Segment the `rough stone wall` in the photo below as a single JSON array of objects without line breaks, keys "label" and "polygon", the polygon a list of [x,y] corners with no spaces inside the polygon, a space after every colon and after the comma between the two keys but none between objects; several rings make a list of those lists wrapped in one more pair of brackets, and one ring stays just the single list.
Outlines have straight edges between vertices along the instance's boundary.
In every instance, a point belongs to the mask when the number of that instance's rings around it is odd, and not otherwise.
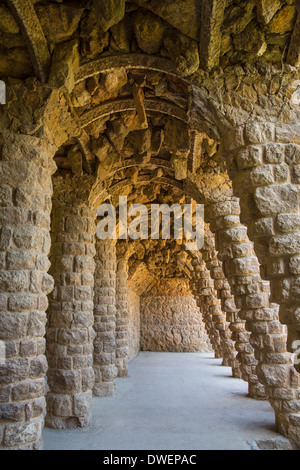
[{"label": "rough stone wall", "polygon": [[144,350],[167,352],[200,352],[211,351],[211,347],[206,333],[200,310],[196,305],[195,300],[190,296],[147,296],[141,298],[141,349]]},{"label": "rough stone wall", "polygon": [[129,325],[128,330],[128,356],[129,360],[139,353],[140,349],[140,297],[136,293],[129,289],[128,300]]}]

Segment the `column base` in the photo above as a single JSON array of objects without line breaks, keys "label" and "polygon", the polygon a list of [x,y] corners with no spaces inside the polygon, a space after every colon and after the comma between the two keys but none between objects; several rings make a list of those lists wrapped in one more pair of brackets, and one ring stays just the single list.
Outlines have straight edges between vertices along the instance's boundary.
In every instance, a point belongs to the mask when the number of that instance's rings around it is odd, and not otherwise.
[{"label": "column base", "polygon": [[93,396],[96,397],[103,397],[114,396],[116,393],[116,384],[113,382],[105,382],[101,383],[95,384],[93,391]]},{"label": "column base", "polygon": [[26,422],[20,423],[7,424],[0,427],[0,435],[2,439],[2,445],[0,445],[0,450],[43,450],[42,430],[44,425],[44,417],[39,418],[30,420]]},{"label": "column base", "polygon": [[39,440],[39,441],[29,444],[21,446],[10,448],[12,447],[0,447],[0,451],[3,450],[7,450],[26,451],[42,451],[44,447],[44,444],[42,439]]},{"label": "column base", "polygon": [[122,368],[124,369],[118,369],[118,373],[117,377],[122,378],[127,377],[128,375],[128,369],[126,368]]},{"label": "column base", "polygon": [[80,417],[67,417],[69,418],[58,417],[51,415],[47,414],[45,418],[45,426],[52,429],[61,429],[59,430],[67,429],[71,429],[82,428],[88,426],[90,423],[91,418],[90,416]]},{"label": "column base", "polygon": [[267,396],[266,395],[264,386],[262,384],[258,383],[253,384],[249,383],[248,387],[249,397],[258,400],[267,400]]},{"label": "column base", "polygon": [[220,353],[215,351],[215,359],[223,359],[223,355]]},{"label": "column base", "polygon": [[241,371],[239,367],[232,367],[232,374],[233,378],[242,379],[242,375]]}]

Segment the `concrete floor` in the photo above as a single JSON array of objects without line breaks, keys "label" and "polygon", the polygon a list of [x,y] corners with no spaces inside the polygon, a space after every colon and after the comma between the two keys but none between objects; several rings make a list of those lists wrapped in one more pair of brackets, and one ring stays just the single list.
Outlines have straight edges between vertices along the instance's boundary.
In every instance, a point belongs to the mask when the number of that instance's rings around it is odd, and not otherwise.
[{"label": "concrete floor", "polygon": [[129,377],[117,379],[117,396],[102,398],[94,398],[92,423],[88,428],[64,431],[45,429],[43,434],[45,450],[251,450],[253,442],[257,440],[282,439],[274,430],[274,413],[268,402],[257,401],[247,397],[247,385],[243,380],[231,378],[231,368],[221,366],[221,359],[214,359],[211,353],[162,353],[142,352],[129,363]]}]

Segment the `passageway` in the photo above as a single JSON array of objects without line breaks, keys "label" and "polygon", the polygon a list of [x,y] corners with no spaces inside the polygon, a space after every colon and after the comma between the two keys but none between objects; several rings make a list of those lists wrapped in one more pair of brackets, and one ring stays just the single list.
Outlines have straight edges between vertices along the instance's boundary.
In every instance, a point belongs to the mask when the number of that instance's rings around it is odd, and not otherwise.
[{"label": "passageway", "polygon": [[142,352],[129,363],[129,373],[127,378],[117,378],[117,396],[102,398],[94,398],[91,425],[84,429],[62,430],[44,429],[43,436],[45,450],[251,450],[255,441],[266,440],[285,442],[284,438],[275,432],[273,410],[267,401],[256,401],[247,396],[247,383],[240,379],[232,379],[230,367],[221,367],[221,360],[214,358],[212,353],[170,353]]},{"label": "passageway", "polygon": [[251,449],[253,441],[280,437],[289,439],[300,450],[300,41],[300,0],[64,0],[0,0],[0,449],[41,450],[43,433],[46,449]]}]

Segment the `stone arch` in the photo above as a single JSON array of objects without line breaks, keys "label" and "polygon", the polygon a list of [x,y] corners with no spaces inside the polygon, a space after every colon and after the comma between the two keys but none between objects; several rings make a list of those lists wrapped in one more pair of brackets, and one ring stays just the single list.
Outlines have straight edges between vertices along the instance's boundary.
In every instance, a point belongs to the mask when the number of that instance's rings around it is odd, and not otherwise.
[{"label": "stone arch", "polygon": [[[197,285],[197,279],[193,291],[197,299],[199,295],[198,289],[205,293],[204,296],[207,300],[208,307],[206,321],[212,339],[212,343],[216,350],[217,357],[224,357],[224,361],[228,359],[232,367],[234,376],[239,377],[241,373],[237,362],[233,358],[232,346],[227,343],[227,347],[223,345],[227,340],[228,331],[223,319],[220,310],[217,314],[218,307],[218,302],[216,297],[212,297],[211,288],[205,289],[202,284],[206,281],[202,282],[200,277],[201,284]],[[165,178],[137,177],[134,183],[128,178],[123,180],[115,186],[114,185],[104,193],[109,197],[113,196],[115,192],[118,194],[126,190],[126,186],[133,187],[142,186],[150,181],[156,183],[173,187],[186,195],[186,188],[188,188],[187,194],[191,197],[196,198],[197,202],[203,202],[203,195],[201,195],[192,181],[183,184],[174,178]],[[257,385],[258,381],[254,369],[254,365],[250,374],[249,359],[244,364],[244,378],[247,382],[252,375],[252,381],[256,386],[250,387],[250,395],[261,399],[264,395],[262,390],[262,386]],[[237,312],[234,317],[231,307],[229,310],[231,314],[230,320],[233,330],[239,332],[242,338],[241,342],[246,348],[249,341],[249,335],[245,330],[243,323],[237,316]],[[250,358],[253,351],[249,344],[249,350],[244,356]],[[212,322],[209,310],[214,310],[215,317]],[[208,275],[207,271],[203,274],[203,278]],[[216,326],[218,322],[216,319],[218,314],[219,326]],[[256,363],[253,356],[252,364]],[[203,308],[202,300],[199,305]],[[130,250],[126,255],[130,257]],[[131,252],[134,246],[131,245]],[[220,328],[220,334],[218,331]],[[242,350],[241,346],[240,354]]]},{"label": "stone arch", "polygon": [[[201,118],[204,113],[203,109],[208,110],[211,118],[211,123],[218,126],[218,136],[223,135],[224,146],[227,152],[228,167],[230,176],[235,175],[239,176],[235,166],[233,165],[240,165],[241,170],[240,175],[240,180],[246,175],[249,179],[249,186],[251,189],[257,185],[260,187],[264,184],[265,179],[268,178],[268,174],[261,174],[261,181],[260,179],[259,168],[256,170],[257,174],[253,171],[253,177],[251,172],[243,173],[244,167],[243,158],[250,158],[249,162],[250,168],[258,166],[261,161],[260,156],[256,161],[250,159],[255,158],[255,155],[249,156],[248,148],[244,156],[242,153],[244,149],[244,144],[245,140],[244,133],[241,132],[239,128],[236,131],[236,121],[237,117],[233,114],[228,117],[226,113],[221,113],[219,109],[216,109],[216,103],[212,106],[211,102],[206,94],[199,88],[194,91],[196,105],[192,110],[192,114],[195,121],[201,122]],[[271,140],[275,141],[274,132],[274,124],[266,124],[262,123],[261,125],[263,130],[260,131],[260,124],[255,124],[250,132],[253,132],[254,136],[247,137],[250,139],[254,139],[252,147],[250,150],[255,151],[257,150],[257,154],[260,154],[260,149],[253,149],[254,145],[258,146],[265,135],[270,135]],[[297,434],[295,427],[296,418],[293,417],[291,423],[287,424],[290,418],[287,419],[285,413],[282,415],[279,411],[281,404],[275,405],[276,411],[277,409],[276,415],[279,426],[283,433],[293,437]],[[248,199],[248,192],[242,195],[241,203],[242,211],[242,221],[244,221],[243,214],[243,208],[247,207],[250,211],[252,206]],[[291,382],[289,382],[292,390],[296,390],[298,386],[297,377],[293,371],[293,365],[286,368],[291,371],[292,377]],[[254,248],[258,257],[262,256],[259,250],[259,235],[255,235],[254,244]],[[279,128],[278,134],[283,136],[284,141],[287,143],[290,138],[287,135],[284,130],[284,125],[280,125]],[[268,385],[270,385],[269,380],[264,373],[260,373],[261,380]],[[239,163],[237,164],[233,156],[237,147],[239,151]],[[277,332],[282,338],[284,343],[284,333],[278,324]],[[235,188],[239,185],[238,181],[235,186],[235,180],[233,181],[235,194],[240,195]],[[295,128],[290,127],[290,135],[295,135]],[[276,316],[271,318],[276,324],[277,318],[276,313],[273,314]],[[277,168],[277,172],[286,170],[286,168]],[[248,318],[248,326],[251,332],[251,322]],[[258,354],[256,354],[260,363],[262,356]],[[256,369],[256,363],[254,362],[250,367]],[[261,236],[265,240],[266,236],[263,231]],[[286,359],[287,363],[291,362],[287,354]],[[270,185],[273,180],[268,180],[266,184]],[[267,293],[267,284],[264,288],[262,283],[262,287]],[[207,203],[210,204],[210,196],[209,194]],[[279,276],[283,278],[281,271]],[[251,343],[255,344],[254,338]],[[284,345],[283,347],[283,353],[285,353]],[[269,185],[269,191],[271,191],[271,187]],[[248,220],[251,221],[251,215]],[[295,409],[297,409],[297,405],[295,404]],[[274,163],[272,169],[275,168]],[[243,188],[243,184],[239,187]],[[264,224],[268,221],[264,220]],[[282,361],[286,361],[283,357]],[[290,405],[286,405],[287,409]],[[247,170],[247,165],[244,169]],[[279,178],[284,177],[279,175]],[[246,217],[249,215],[246,212]],[[271,276],[274,277],[274,272]],[[290,393],[294,396],[293,392]],[[278,381],[280,382],[279,376]],[[204,126],[202,130],[206,127]],[[294,145],[294,150],[296,150]]]}]

